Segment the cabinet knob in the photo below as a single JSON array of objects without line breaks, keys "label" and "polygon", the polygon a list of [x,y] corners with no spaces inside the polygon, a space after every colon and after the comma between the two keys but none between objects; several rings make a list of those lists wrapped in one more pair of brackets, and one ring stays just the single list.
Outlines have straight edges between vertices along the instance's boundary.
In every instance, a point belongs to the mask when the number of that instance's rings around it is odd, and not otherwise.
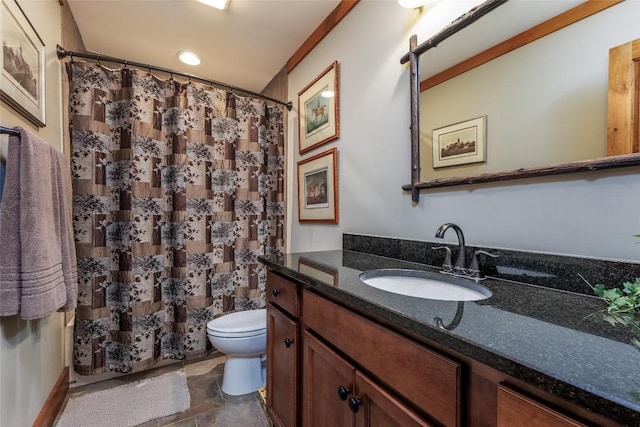
[{"label": "cabinet knob", "polygon": [[288,348],[289,348],[294,341],[295,340],[293,340],[289,338],[285,338],[284,341],[285,346]]},{"label": "cabinet knob", "polygon": [[359,406],[362,404],[362,400],[361,399],[357,399],[353,397],[349,399],[348,404],[349,408],[354,414],[358,412],[359,408]]},{"label": "cabinet knob", "polygon": [[280,290],[276,288],[275,287],[272,291],[272,295],[275,297],[278,297],[280,294]]},{"label": "cabinet knob", "polygon": [[340,386],[338,389],[338,393],[340,400],[345,401],[346,401],[348,397],[352,392],[351,390],[343,386]]}]

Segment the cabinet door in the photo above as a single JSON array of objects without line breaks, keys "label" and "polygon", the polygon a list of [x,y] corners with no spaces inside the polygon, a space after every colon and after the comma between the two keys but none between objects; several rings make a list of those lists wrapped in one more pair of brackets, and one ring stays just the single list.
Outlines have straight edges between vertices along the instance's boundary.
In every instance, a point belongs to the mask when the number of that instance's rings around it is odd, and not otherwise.
[{"label": "cabinet door", "polygon": [[433,425],[425,420],[411,409],[396,399],[382,388],[371,381],[360,372],[356,372],[355,383],[355,396],[350,404],[352,410],[355,410],[355,427],[424,427]]},{"label": "cabinet door", "polygon": [[585,424],[556,411],[543,404],[514,391],[500,384],[498,390],[498,427],[510,427],[520,425],[525,425],[528,427],[585,427]]},{"label": "cabinet door", "polygon": [[297,427],[299,400],[298,386],[299,382],[299,325],[294,321],[290,319],[277,308],[270,304],[267,307],[267,406],[270,416],[275,424],[282,427]]},{"label": "cabinet door", "polygon": [[340,427],[353,426],[353,415],[348,406],[348,398],[352,398],[354,372],[354,368],[334,352],[311,335],[305,331],[303,335],[303,383],[302,387],[303,401],[303,426],[312,427]]}]

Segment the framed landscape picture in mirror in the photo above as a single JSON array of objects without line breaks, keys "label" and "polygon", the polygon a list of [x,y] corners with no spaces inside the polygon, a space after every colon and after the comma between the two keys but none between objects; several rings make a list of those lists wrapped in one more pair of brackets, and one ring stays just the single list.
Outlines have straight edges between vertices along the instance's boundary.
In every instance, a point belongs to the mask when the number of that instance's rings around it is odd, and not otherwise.
[{"label": "framed landscape picture in mirror", "polygon": [[483,162],[485,161],[486,142],[486,116],[484,116],[433,130],[433,167],[436,168],[449,166]]},{"label": "framed landscape picture in mirror", "polygon": [[301,161],[297,163],[298,175],[298,216],[300,222],[317,222],[338,223],[338,195],[337,162],[337,149],[333,148],[327,151]]},{"label": "framed landscape picture in mirror", "polygon": [[304,153],[339,137],[339,96],[338,73],[338,62],[334,61],[329,67],[298,93],[299,143],[299,153]]},{"label": "framed landscape picture in mirror", "polygon": [[13,108],[38,127],[45,127],[45,51],[43,42],[18,4],[15,0],[1,0],[0,27],[0,35],[3,50],[0,62],[1,77],[0,82],[0,99]]}]

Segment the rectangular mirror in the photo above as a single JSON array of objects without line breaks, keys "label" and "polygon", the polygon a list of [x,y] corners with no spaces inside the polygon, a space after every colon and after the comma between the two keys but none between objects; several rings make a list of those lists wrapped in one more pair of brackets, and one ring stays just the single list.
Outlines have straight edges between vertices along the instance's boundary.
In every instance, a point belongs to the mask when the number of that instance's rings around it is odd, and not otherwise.
[{"label": "rectangular mirror", "polygon": [[[640,14],[640,1],[525,1],[511,0],[497,8],[420,56],[419,72],[422,89],[419,94],[419,127],[420,175],[417,188],[437,187],[439,181],[452,181],[453,185],[483,181],[473,177],[502,174],[519,169],[548,170],[550,165],[577,163],[564,172],[637,164],[639,159],[622,159],[619,165],[614,157],[607,160],[607,112],[609,49],[640,37],[637,19]],[[485,162],[433,168],[433,130],[481,116],[487,117]],[[517,48],[523,40],[533,40]]]}]

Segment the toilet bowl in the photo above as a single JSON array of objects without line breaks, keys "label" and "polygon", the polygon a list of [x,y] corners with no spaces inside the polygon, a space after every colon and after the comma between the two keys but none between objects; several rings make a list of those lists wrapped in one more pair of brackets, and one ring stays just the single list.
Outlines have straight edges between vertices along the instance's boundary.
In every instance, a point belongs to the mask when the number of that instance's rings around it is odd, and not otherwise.
[{"label": "toilet bowl", "polygon": [[207,323],[207,332],[208,338],[212,345],[227,356],[223,373],[222,392],[231,395],[241,395],[253,392],[265,385],[264,365],[264,355],[266,351],[266,309],[236,312],[219,317]]}]

